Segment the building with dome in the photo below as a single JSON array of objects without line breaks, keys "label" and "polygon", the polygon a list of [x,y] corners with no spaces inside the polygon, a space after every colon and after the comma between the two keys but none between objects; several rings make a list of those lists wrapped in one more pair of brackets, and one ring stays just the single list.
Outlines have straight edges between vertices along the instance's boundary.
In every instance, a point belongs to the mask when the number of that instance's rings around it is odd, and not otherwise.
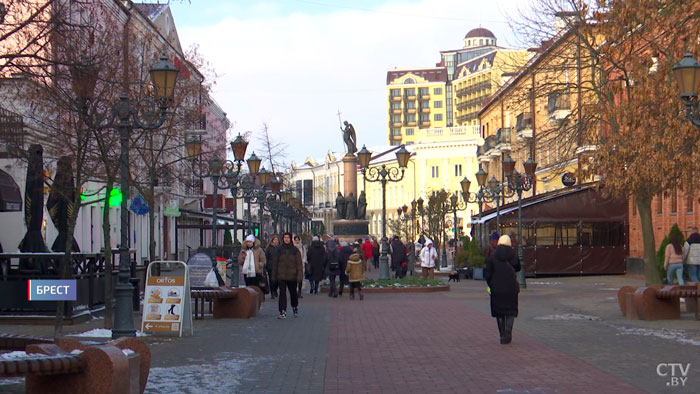
[{"label": "building with dome", "polygon": [[498,47],[496,36],[487,28],[479,27],[469,31],[463,38],[463,48],[440,51],[440,61],[433,67],[410,69],[396,69],[387,71],[387,99],[388,141],[390,145],[412,144],[425,137],[435,134],[431,129],[438,129],[467,126],[479,128],[478,111],[487,98],[502,86],[504,81],[520,69],[528,59],[528,52],[524,50],[515,50]]}]

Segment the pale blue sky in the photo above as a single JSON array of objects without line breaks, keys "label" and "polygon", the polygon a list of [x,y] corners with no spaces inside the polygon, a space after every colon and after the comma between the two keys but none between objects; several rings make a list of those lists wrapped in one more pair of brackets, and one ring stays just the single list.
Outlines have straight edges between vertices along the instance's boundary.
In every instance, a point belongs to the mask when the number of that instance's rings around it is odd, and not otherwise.
[{"label": "pale blue sky", "polygon": [[354,123],[360,143],[374,146],[386,143],[386,73],[389,69],[432,66],[440,60],[439,50],[460,48],[466,32],[481,25],[495,33],[501,46],[512,47],[515,41],[506,20],[506,13],[511,13],[526,0],[407,0],[403,1],[335,0],[234,1],[188,0],[170,2],[183,48],[198,44],[203,55],[213,66],[219,76],[213,88],[213,95],[234,124],[232,133],[249,130],[258,133],[266,121],[273,136],[289,144],[286,161],[303,162],[306,157],[321,159],[329,149],[340,151],[343,145],[336,113],[340,109],[343,119]]}]

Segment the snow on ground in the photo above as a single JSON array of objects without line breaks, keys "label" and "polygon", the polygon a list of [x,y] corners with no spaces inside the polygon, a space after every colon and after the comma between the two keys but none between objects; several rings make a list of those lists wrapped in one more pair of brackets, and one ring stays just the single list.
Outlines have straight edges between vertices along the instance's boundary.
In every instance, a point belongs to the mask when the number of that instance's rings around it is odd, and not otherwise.
[{"label": "snow on ground", "polygon": [[41,354],[29,354],[29,355],[24,351],[14,351],[6,353],[0,354],[0,359],[7,360],[11,360],[28,357],[28,356],[33,357],[48,357],[47,355]]},{"label": "snow on ground", "polygon": [[562,321],[583,320],[587,320],[596,321],[601,319],[596,316],[592,316],[580,314],[572,313],[565,313],[567,314],[554,315],[540,316],[533,318],[536,320],[558,320]]},{"label": "snow on ground", "polygon": [[[69,336],[78,337],[102,338],[112,338],[112,330],[108,329],[94,329],[89,331],[73,334],[69,334]],[[142,332],[137,330],[135,335],[138,337],[142,337],[147,335]]]},{"label": "snow on ground", "polygon": [[682,330],[667,329],[631,328],[613,325],[612,327],[617,329],[620,332],[616,335],[630,335],[651,336],[674,341],[685,344],[700,346],[700,341],[687,338],[685,332]]},{"label": "snow on ground", "polygon": [[536,285],[560,285],[563,283],[561,282],[555,282],[537,281],[529,281],[526,283]]}]

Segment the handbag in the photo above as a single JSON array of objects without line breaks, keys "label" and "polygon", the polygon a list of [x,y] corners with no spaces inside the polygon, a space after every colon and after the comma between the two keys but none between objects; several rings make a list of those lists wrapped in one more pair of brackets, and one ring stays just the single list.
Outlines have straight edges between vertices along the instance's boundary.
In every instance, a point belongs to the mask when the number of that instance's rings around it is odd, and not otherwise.
[{"label": "handbag", "polygon": [[268,294],[270,293],[267,274],[264,271],[263,273],[259,278],[259,287],[263,293],[264,294]]}]

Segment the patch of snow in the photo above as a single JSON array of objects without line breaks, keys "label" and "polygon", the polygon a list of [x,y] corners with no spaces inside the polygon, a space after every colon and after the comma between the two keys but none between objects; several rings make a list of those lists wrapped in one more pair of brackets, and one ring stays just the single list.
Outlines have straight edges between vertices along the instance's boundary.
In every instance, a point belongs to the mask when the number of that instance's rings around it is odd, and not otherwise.
[{"label": "patch of snow", "polygon": [[595,286],[607,285],[605,284],[607,283],[598,282],[600,283],[594,283]]},{"label": "patch of snow", "polygon": [[619,298],[615,297],[607,297],[606,300],[616,300]]},{"label": "patch of snow", "polygon": [[0,354],[0,359],[9,360],[19,359],[29,357],[39,357],[39,358],[43,357],[47,357],[49,356],[43,354],[37,353],[32,353],[28,354],[24,351],[14,351],[6,353]]},{"label": "patch of snow", "polygon": [[533,282],[531,281],[527,283],[529,284],[542,285],[560,285],[563,283],[561,282],[551,282],[535,281]]},{"label": "patch of snow", "polygon": [[619,288],[600,288],[597,290],[610,291],[619,291]]},{"label": "patch of snow", "polygon": [[77,355],[81,354],[83,351],[78,349],[74,349],[74,350],[70,352],[70,354]]},{"label": "patch of snow", "polygon": [[[112,330],[108,329],[95,329],[81,333],[73,334],[69,334],[70,336],[79,337],[102,338],[112,338]],[[138,330],[136,332],[136,336],[139,337],[148,336],[142,332]]]},{"label": "patch of snow", "polygon": [[567,314],[555,315],[540,316],[533,318],[536,320],[555,320],[564,321],[585,320],[596,321],[601,319],[599,317],[573,313],[565,313]]},{"label": "patch of snow", "polygon": [[670,340],[685,344],[700,346],[700,341],[687,338],[684,331],[680,330],[667,329],[665,328],[659,329],[637,328],[631,328],[613,325],[612,327],[617,329],[620,332],[616,335],[631,335],[650,336],[668,340]]},{"label": "patch of snow", "polygon": [[125,356],[129,356],[136,353],[134,352],[136,351],[134,351],[130,349],[122,349],[122,353],[123,352]]}]

